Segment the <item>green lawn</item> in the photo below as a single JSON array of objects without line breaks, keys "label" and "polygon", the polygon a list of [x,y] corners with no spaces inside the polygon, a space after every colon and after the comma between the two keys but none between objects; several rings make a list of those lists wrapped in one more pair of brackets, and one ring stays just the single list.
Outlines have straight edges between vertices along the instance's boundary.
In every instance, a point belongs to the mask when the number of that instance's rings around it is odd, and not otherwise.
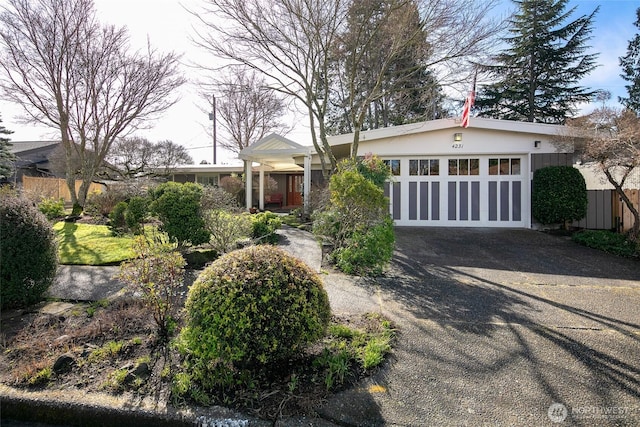
[{"label": "green lawn", "polygon": [[131,259],[134,255],[132,248],[133,236],[114,237],[108,226],[65,222],[58,222],[53,227],[59,238],[59,256],[61,264],[88,265],[100,265],[117,264],[125,260]]}]

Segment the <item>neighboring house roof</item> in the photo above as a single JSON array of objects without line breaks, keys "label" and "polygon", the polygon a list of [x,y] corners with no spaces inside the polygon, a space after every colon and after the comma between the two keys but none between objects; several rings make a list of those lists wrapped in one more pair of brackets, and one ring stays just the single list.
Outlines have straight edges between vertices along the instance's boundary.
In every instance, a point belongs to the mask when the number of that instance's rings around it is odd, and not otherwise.
[{"label": "neighboring house roof", "polygon": [[60,144],[60,141],[10,141],[11,146],[10,150],[13,154],[20,155],[34,151],[38,151],[49,150]]},{"label": "neighboring house roof", "polygon": [[60,141],[10,141],[11,145],[10,150],[17,157],[15,165],[19,169],[21,168],[36,167],[40,169],[49,169],[49,156],[56,148],[60,143]]}]

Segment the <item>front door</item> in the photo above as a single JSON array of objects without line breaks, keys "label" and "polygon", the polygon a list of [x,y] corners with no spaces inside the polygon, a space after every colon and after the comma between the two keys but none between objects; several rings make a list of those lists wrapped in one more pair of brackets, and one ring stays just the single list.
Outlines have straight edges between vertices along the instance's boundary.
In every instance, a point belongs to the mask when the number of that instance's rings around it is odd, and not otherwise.
[{"label": "front door", "polygon": [[303,188],[303,175],[287,175],[287,195],[286,204],[289,206],[299,206],[303,204],[302,196]]}]

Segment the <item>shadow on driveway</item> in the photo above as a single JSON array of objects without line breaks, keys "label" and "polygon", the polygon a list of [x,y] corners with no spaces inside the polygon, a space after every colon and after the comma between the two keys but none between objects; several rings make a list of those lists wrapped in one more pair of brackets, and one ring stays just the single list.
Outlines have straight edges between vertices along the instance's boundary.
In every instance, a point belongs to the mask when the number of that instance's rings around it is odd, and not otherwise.
[{"label": "shadow on driveway", "polygon": [[[398,395],[382,397],[382,401],[403,398],[424,416],[444,425],[493,421],[495,425],[548,424],[547,408],[556,401],[568,407],[568,422],[573,425],[633,425],[640,420],[640,314],[640,262],[616,257],[579,246],[568,239],[528,230],[396,228],[396,252],[388,276],[375,279],[375,284],[387,298],[400,304],[407,314],[395,313],[404,332],[397,352],[398,361],[388,374],[389,388],[398,387]],[[398,412],[396,407],[381,403],[385,418],[410,424],[414,420]],[[602,414],[610,407],[622,408],[622,414]],[[423,380],[412,384],[411,377]]]}]

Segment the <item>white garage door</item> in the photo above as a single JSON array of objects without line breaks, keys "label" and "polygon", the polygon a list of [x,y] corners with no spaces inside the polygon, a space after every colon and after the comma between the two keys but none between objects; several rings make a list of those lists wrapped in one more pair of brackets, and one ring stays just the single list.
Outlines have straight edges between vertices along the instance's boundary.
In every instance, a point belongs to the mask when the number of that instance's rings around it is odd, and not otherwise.
[{"label": "white garage door", "polygon": [[508,227],[526,227],[528,222],[529,202],[529,187],[527,183],[527,156],[517,155],[485,155],[461,157],[454,156],[420,157],[384,160],[391,166],[395,178],[384,189],[390,201],[390,210],[396,225],[413,226]]}]

